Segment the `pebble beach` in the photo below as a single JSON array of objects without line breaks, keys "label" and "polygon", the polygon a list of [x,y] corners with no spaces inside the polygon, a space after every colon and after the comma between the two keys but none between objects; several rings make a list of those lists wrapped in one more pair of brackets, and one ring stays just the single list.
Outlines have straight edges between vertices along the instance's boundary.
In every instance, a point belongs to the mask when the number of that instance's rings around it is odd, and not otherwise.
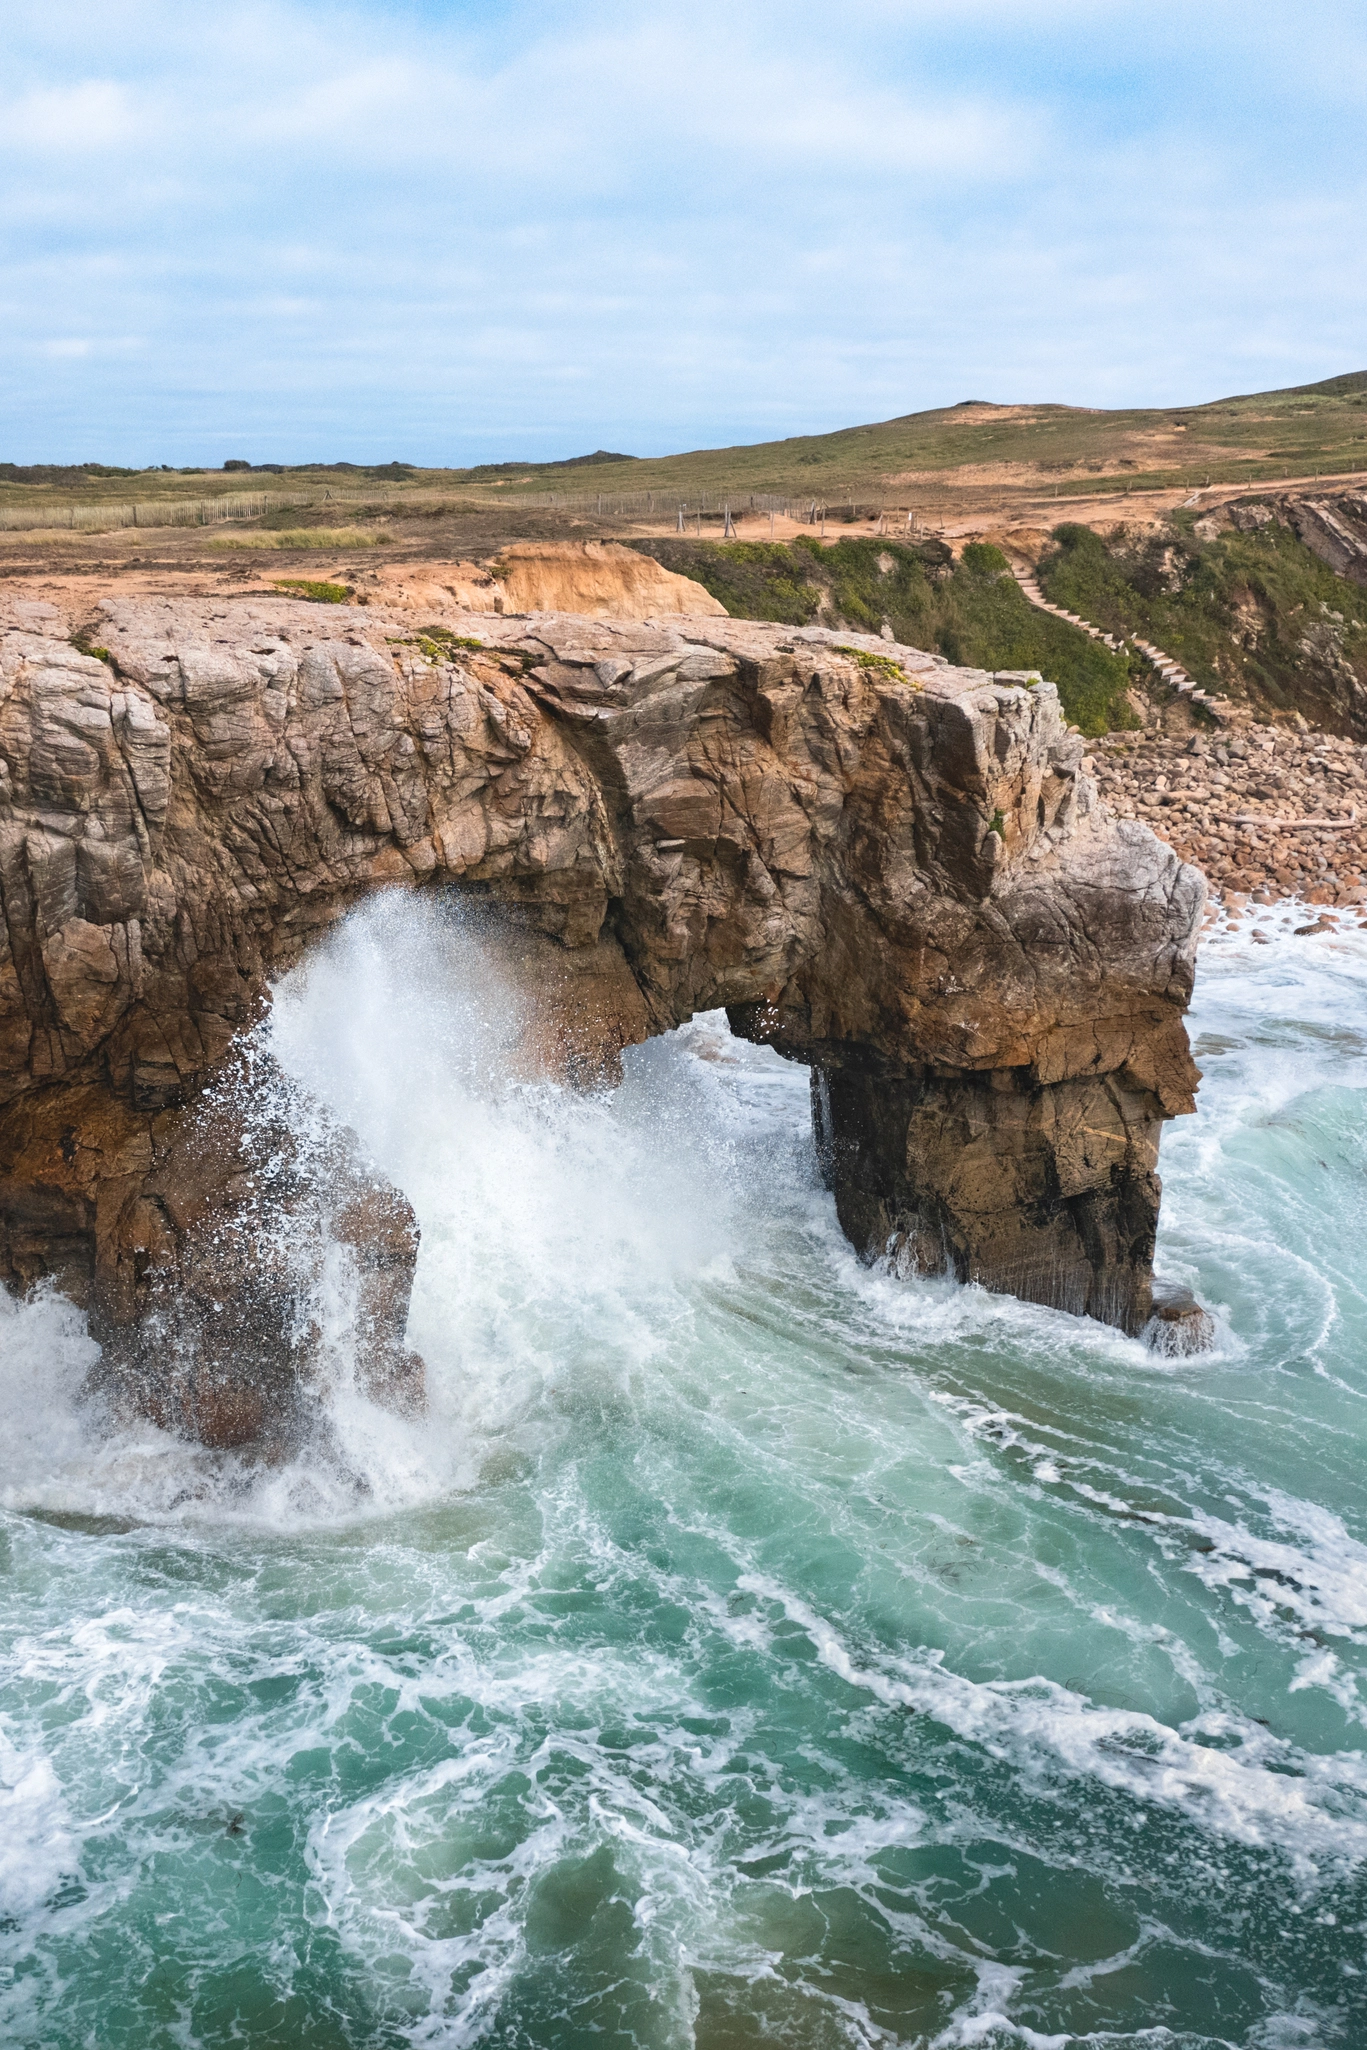
[{"label": "pebble beach", "polygon": [[1113,814],[1145,821],[1185,859],[1201,868],[1227,911],[1294,898],[1325,912],[1360,914],[1367,897],[1367,747],[1313,730],[1252,724],[1232,734],[1140,732],[1111,734],[1091,744],[1087,764]]}]

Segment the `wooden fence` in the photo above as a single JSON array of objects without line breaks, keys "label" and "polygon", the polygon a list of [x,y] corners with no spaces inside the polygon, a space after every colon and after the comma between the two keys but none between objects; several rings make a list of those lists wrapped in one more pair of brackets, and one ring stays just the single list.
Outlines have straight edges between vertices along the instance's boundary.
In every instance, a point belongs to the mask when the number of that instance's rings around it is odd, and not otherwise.
[{"label": "wooden fence", "polygon": [[274,503],[286,502],[260,494],[223,494],[198,500],[168,499],[116,504],[102,501],[88,504],[30,504],[20,507],[0,508],[0,530],[9,532],[60,529],[81,532],[96,532],[122,528],[157,528],[212,525],[227,521],[260,517]]}]

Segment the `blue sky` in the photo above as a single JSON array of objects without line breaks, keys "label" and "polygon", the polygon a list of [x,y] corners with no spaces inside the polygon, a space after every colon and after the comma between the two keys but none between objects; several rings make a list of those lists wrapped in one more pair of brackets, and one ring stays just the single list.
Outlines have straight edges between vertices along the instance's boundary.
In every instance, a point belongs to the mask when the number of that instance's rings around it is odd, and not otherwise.
[{"label": "blue sky", "polygon": [[1185,402],[1367,368],[1367,6],[1216,0],[825,0],[637,0],[420,0],[332,7],[317,0],[6,0],[0,51],[0,459],[199,462],[332,459],[456,462],[575,454],[600,445],[646,454],[827,429],[972,397],[1113,405]]}]

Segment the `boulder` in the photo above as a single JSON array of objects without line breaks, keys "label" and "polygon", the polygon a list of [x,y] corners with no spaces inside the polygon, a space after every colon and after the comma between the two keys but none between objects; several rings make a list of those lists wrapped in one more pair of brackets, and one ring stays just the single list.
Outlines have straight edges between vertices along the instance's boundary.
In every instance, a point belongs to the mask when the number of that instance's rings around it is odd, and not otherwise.
[{"label": "boulder", "polygon": [[1170,1286],[1154,1295],[1152,1318],[1143,1335],[1153,1351],[1169,1358],[1185,1358],[1208,1350],[1214,1343],[1216,1332],[1214,1319],[1189,1289]]}]

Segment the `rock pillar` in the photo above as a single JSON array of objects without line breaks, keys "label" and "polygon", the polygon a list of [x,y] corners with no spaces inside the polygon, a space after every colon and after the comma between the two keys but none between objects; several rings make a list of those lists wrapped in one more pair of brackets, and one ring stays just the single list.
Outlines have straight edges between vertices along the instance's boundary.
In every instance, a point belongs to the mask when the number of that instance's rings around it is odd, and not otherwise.
[{"label": "rock pillar", "polygon": [[922,1068],[896,1072],[844,1068],[812,1071],[813,1122],[823,1176],[834,1193],[841,1227],[863,1256],[886,1257],[898,1272],[941,1273],[1075,1314],[1087,1314],[1137,1336],[1152,1312],[1152,1262],[1160,1198],[1157,1157],[1162,1107],[1148,1092],[1125,1087],[1113,1076],[1033,1086],[1021,1071],[970,1072]]}]

